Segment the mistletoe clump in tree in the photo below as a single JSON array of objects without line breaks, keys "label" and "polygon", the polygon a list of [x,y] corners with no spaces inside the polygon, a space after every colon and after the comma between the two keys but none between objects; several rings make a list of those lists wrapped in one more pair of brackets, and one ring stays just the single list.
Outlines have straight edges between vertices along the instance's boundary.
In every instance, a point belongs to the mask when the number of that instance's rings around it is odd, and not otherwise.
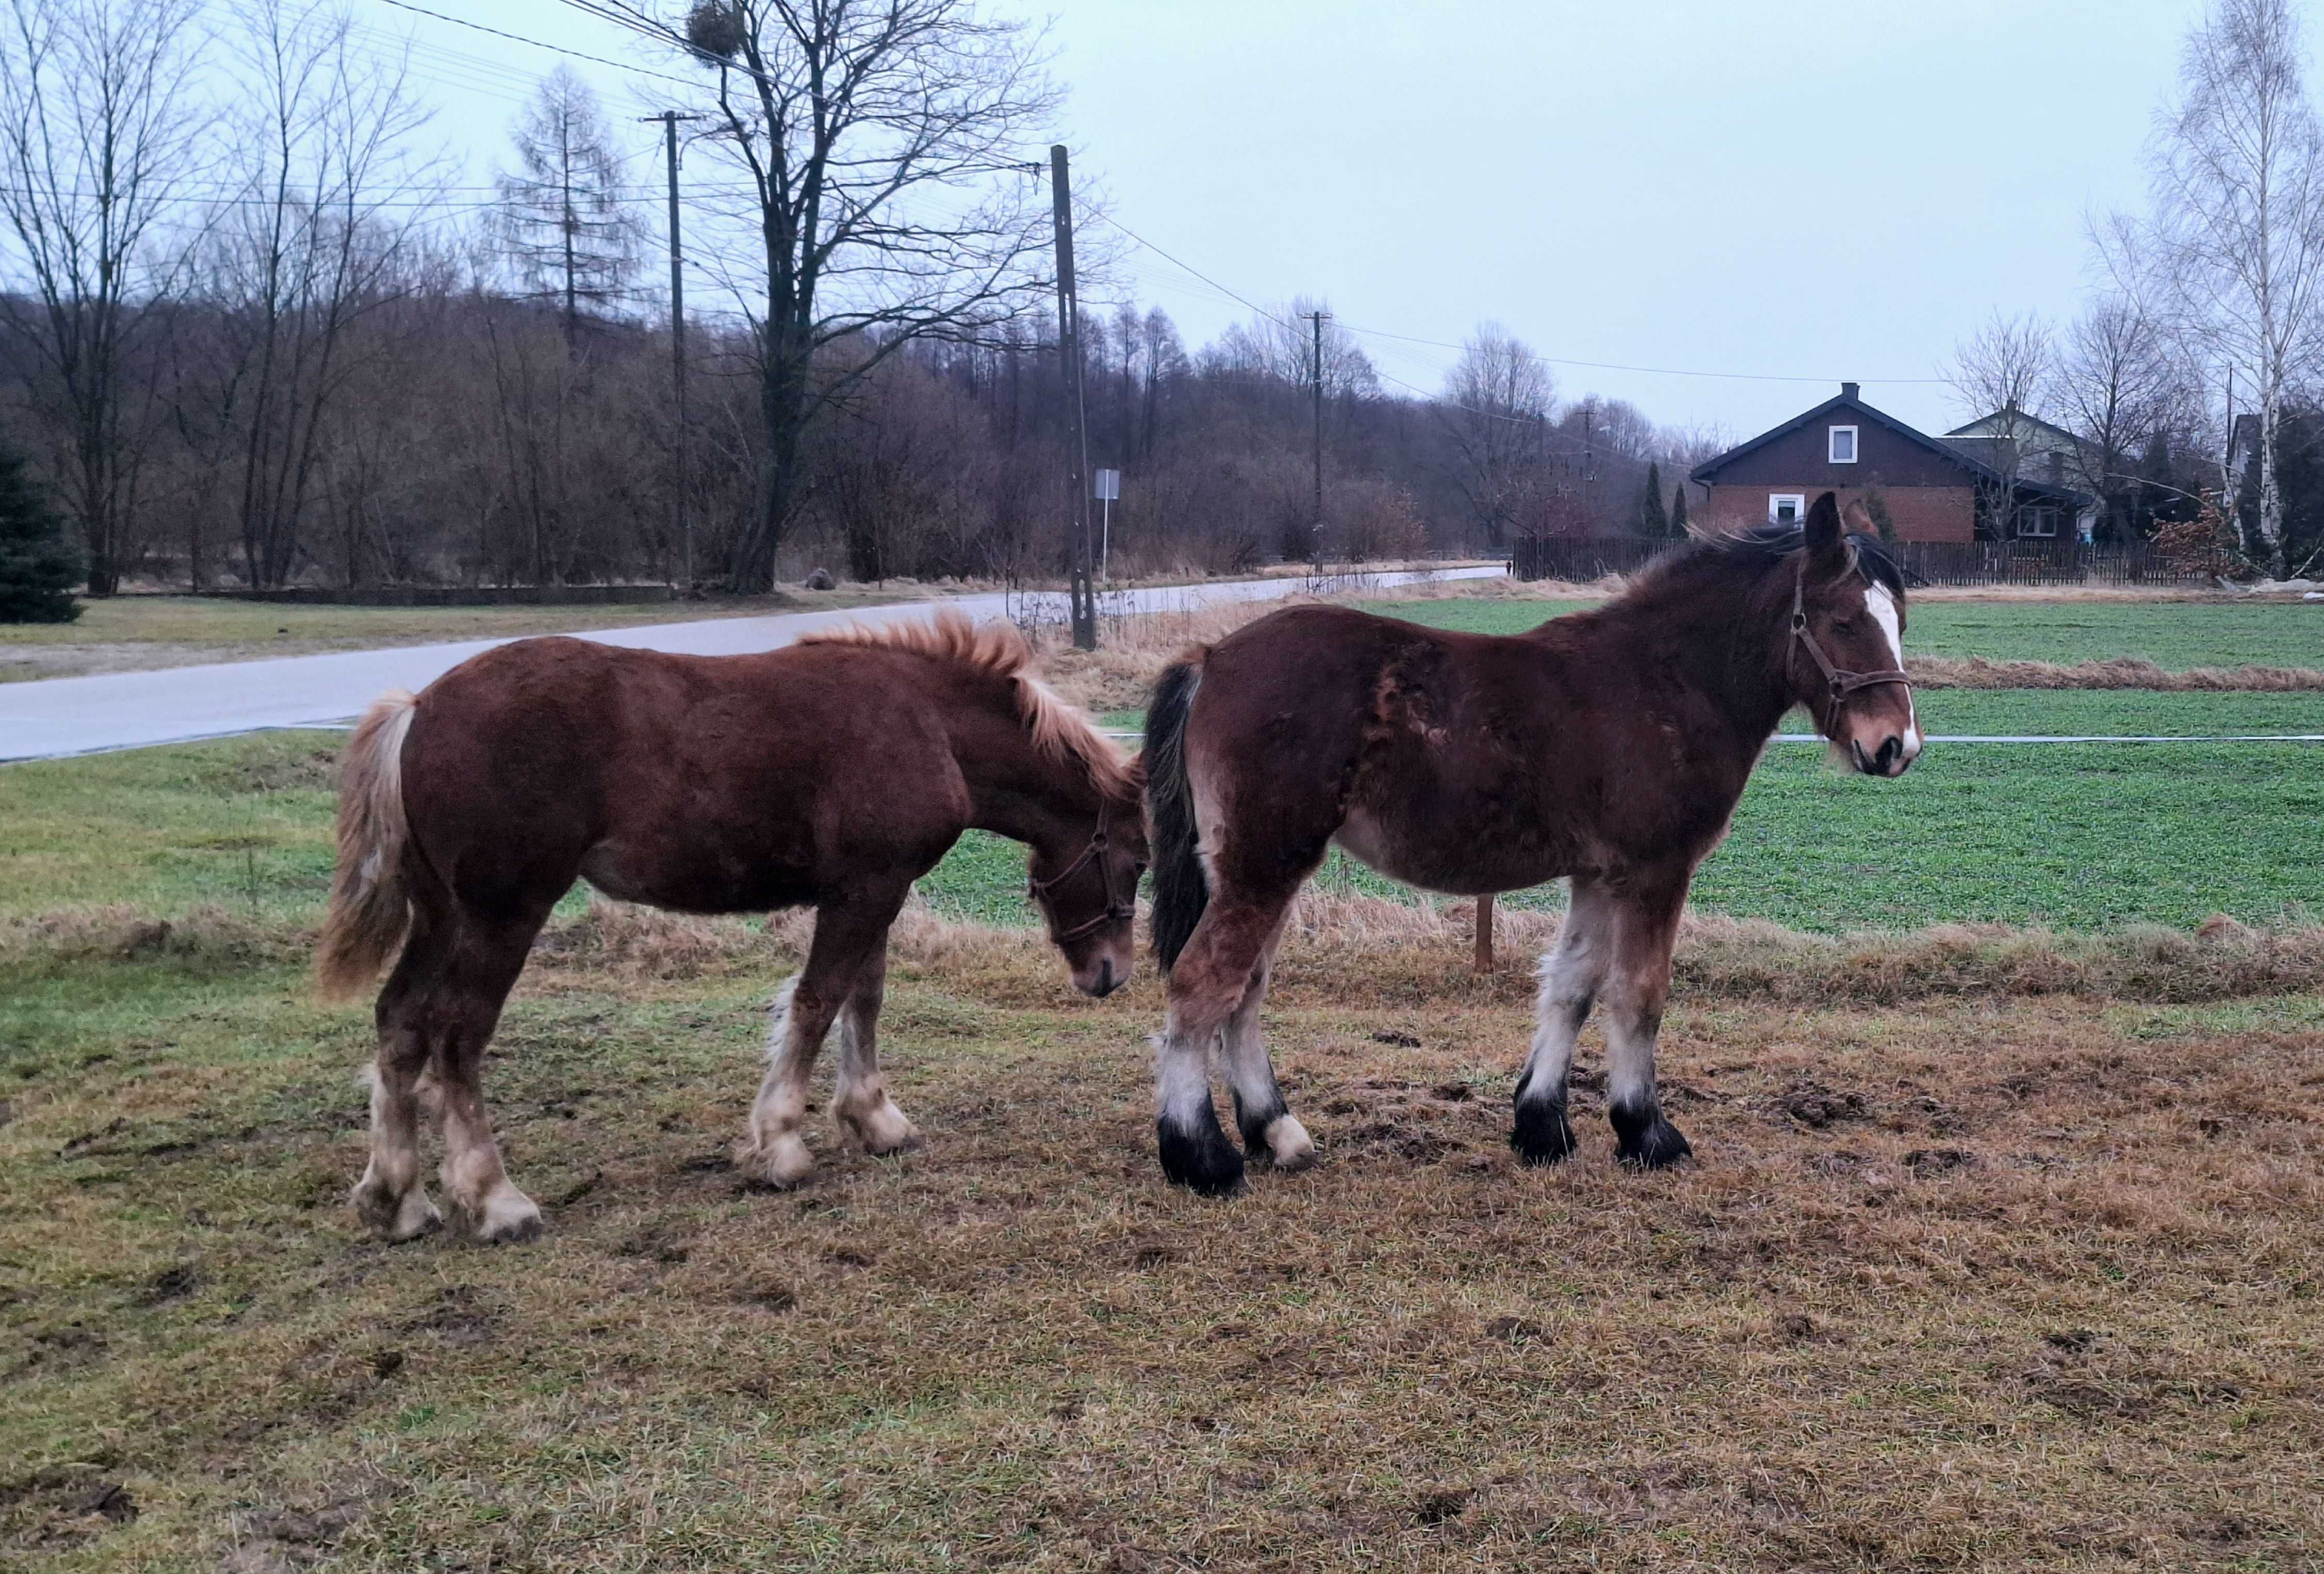
[{"label": "mistletoe clump in tree", "polygon": [[0,449],[0,623],[60,623],[76,620],[82,610],[71,592],[83,578],[83,561],[78,551],[66,541],[62,525],[28,476],[21,458]]}]

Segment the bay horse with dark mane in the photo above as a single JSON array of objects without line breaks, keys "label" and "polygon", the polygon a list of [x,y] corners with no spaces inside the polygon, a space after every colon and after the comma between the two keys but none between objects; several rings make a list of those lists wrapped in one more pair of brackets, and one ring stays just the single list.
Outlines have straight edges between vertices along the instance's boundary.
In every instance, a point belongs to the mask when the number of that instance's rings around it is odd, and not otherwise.
[{"label": "bay horse with dark mane", "polygon": [[1168,975],[1168,1021],[1157,1046],[1160,1163],[1172,1180],[1213,1195],[1240,1186],[1245,1161],[1223,1134],[1212,1102],[1208,1058],[1219,1045],[1247,1153],[1285,1170],[1312,1164],[1317,1150],[1280,1092],[1258,1023],[1272,958],[1295,896],[1333,842],[1380,873],[1432,892],[1482,895],[1571,877],[1570,909],[1542,968],[1536,1033],[1517,1091],[1512,1145],[1527,1164],[1555,1163],[1576,1146],[1566,1114],[1570,1059],[1593,1003],[1606,1007],[1608,1110],[1622,1162],[1657,1168],[1691,1153],[1658,1105],[1655,1060],[1676,931],[1694,869],[1723,837],[1755,764],[1788,708],[1804,706],[1840,756],[1860,772],[1894,778],[1909,767],[1923,742],[1903,666],[1904,583],[1859,505],[1842,514],[1826,492],[1798,527],[1768,527],[1674,548],[1609,605],[1505,638],[1441,631],[1346,608],[1308,606],[1275,612],[1166,670],[1149,706],[1145,761],[1155,856],[1154,947]]},{"label": "bay horse with dark mane", "polygon": [[913,885],[971,826],[1029,843],[1030,888],[1080,990],[1102,996],[1130,977],[1135,893],[1147,851],[1139,773],[1084,718],[1038,682],[1016,631],[945,614],[931,622],[824,633],[767,654],[695,658],[553,637],[519,641],[466,661],[420,693],[386,696],[364,718],[347,748],[337,820],[338,864],[317,967],[327,996],[360,994],[401,947],[378,1002],[370,1163],[353,1197],[363,1221],[391,1240],[422,1234],[440,1220],[420,1181],[416,1134],[422,1106],[442,1124],[445,1189],[486,1241],[528,1240],[540,1233],[540,1211],[506,1176],[483,1101],[480,1066],[503,1004],[550,909],[578,878],[615,897],[693,913],[758,912],[808,904],[817,916],[805,967],[776,999],[767,1070],[740,1158],[746,1178],[782,1188],[804,1180],[815,1161],[802,1136],[809,1071],[835,1018],[842,1029],[834,1114],[841,1128],[875,1155],[917,1147],[919,1135],[883,1088],[875,1050],[888,931]]}]

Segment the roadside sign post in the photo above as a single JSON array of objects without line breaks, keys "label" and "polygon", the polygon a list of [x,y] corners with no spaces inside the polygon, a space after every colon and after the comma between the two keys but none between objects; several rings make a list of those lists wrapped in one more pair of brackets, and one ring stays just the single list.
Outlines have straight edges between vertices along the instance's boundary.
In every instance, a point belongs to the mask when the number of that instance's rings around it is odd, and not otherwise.
[{"label": "roadside sign post", "polygon": [[1102,502],[1102,533],[1099,574],[1101,579],[1108,578],[1107,564],[1110,554],[1110,504],[1120,497],[1120,471],[1114,468],[1100,468],[1093,473],[1093,496]]}]

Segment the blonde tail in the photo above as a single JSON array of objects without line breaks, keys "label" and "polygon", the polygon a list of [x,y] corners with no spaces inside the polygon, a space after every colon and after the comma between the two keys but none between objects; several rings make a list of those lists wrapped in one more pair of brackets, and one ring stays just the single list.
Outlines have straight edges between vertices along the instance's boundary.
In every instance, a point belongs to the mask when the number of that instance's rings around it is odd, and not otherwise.
[{"label": "blonde tail", "polygon": [[337,818],[337,866],[317,957],[317,989],[327,1001],[350,998],[366,991],[403,940],[410,921],[401,865],[409,830],[401,788],[400,758],[417,705],[412,694],[397,690],[375,701],[355,730],[345,755]]}]

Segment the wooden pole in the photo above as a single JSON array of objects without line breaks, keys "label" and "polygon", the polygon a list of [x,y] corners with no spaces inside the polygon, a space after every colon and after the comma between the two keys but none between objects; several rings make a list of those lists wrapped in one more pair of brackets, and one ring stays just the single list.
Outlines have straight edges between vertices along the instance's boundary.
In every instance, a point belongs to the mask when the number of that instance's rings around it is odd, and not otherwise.
[{"label": "wooden pole", "polygon": [[1493,921],[1495,896],[1489,893],[1480,896],[1476,903],[1475,936],[1473,967],[1476,973],[1481,976],[1494,971]]}]

